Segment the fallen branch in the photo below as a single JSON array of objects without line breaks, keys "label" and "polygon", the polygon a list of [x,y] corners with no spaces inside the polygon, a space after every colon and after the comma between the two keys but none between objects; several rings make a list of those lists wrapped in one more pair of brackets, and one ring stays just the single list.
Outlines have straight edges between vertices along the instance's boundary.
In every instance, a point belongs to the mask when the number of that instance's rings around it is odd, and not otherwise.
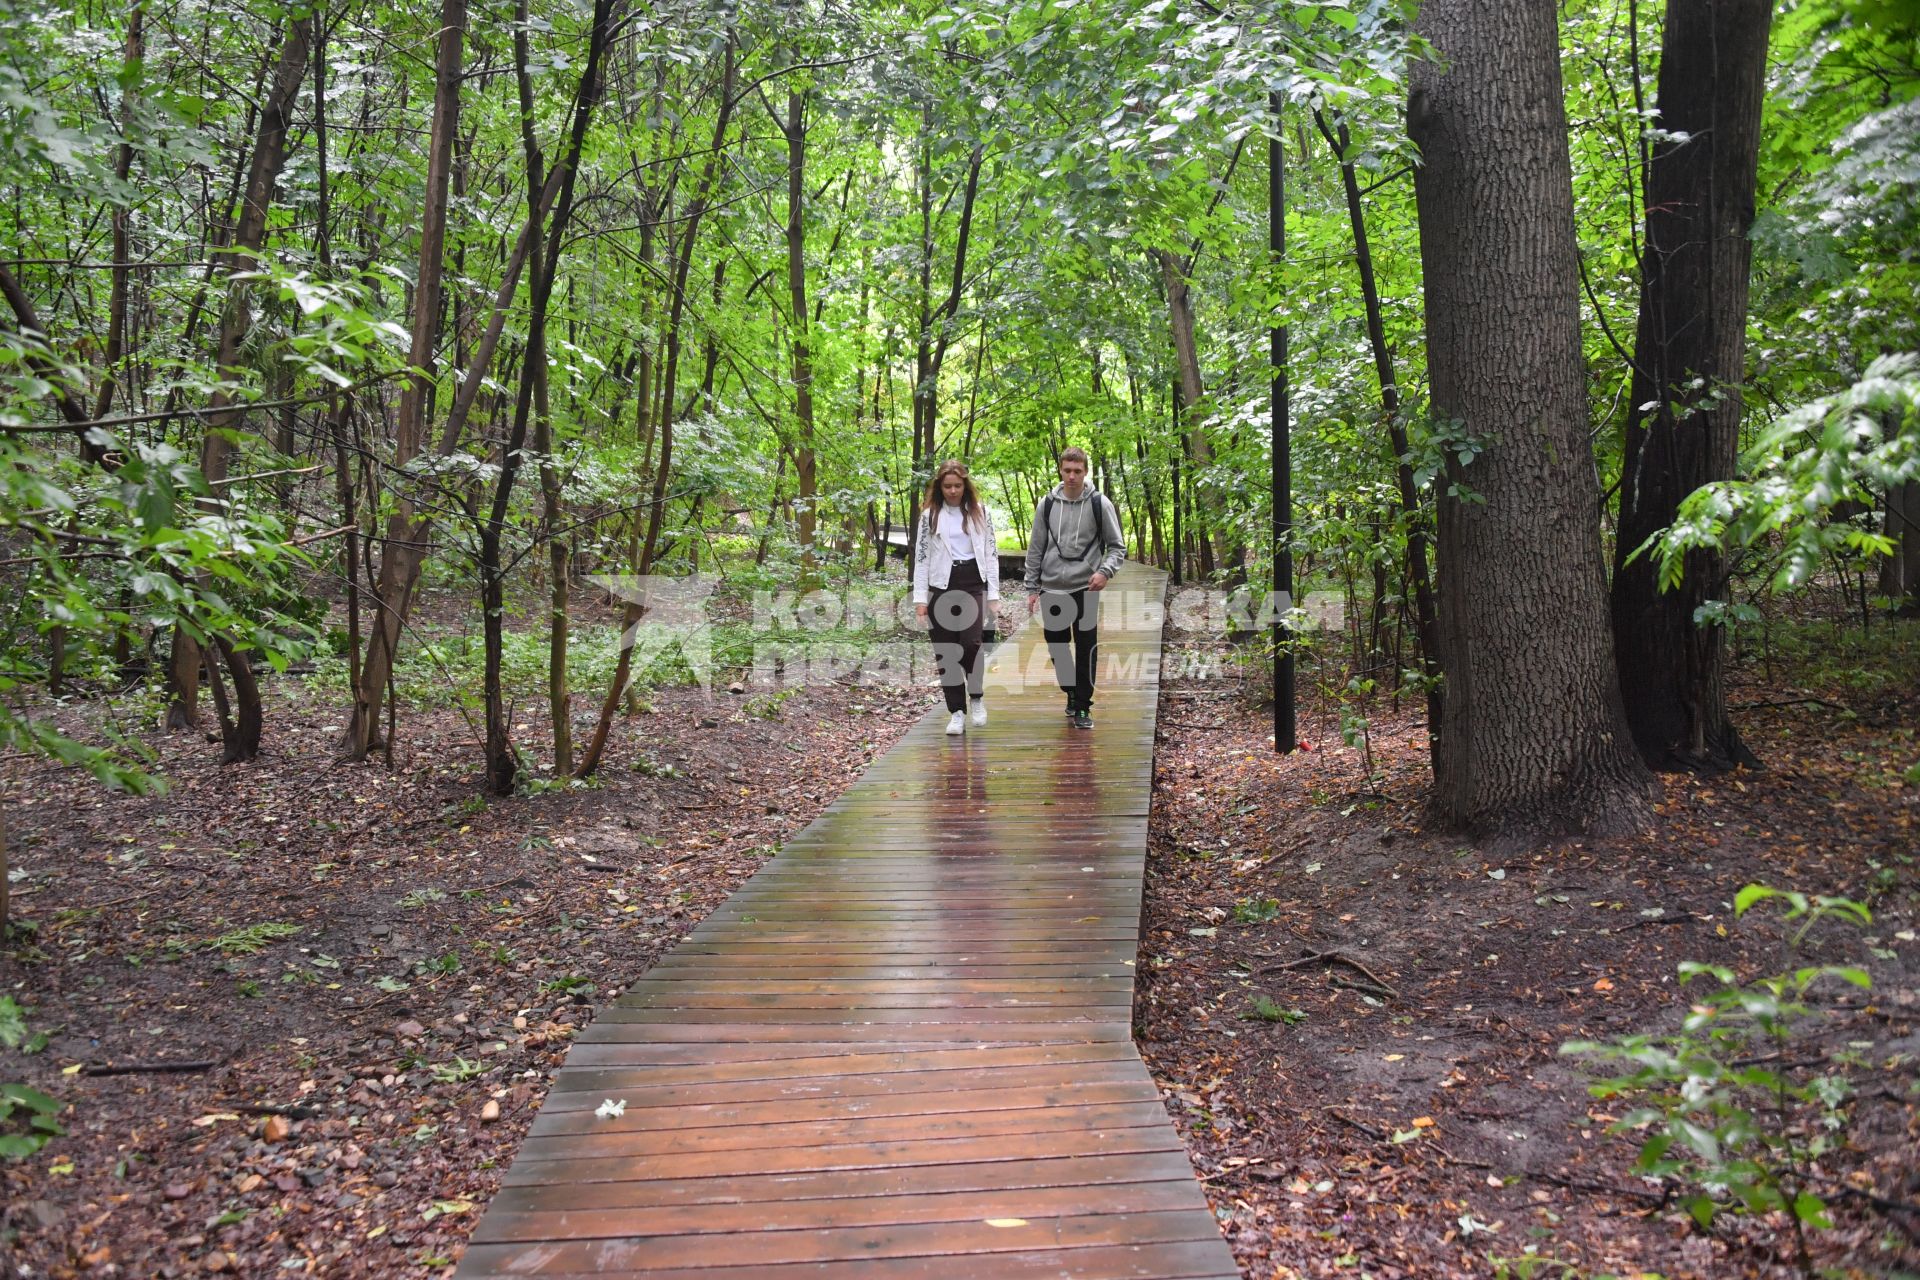
[{"label": "fallen branch", "polygon": [[1347,1115],[1335,1107],[1329,1106],[1325,1109],[1333,1118],[1358,1130],[1376,1141],[1384,1141],[1387,1136],[1385,1132],[1370,1125]]},{"label": "fallen branch", "polygon": [[1366,995],[1375,995],[1387,998],[1397,998],[1397,993],[1390,988],[1376,985],[1370,982],[1345,980],[1336,974],[1329,977],[1329,984],[1338,989],[1351,989]]},{"label": "fallen branch", "polygon": [[177,1073],[195,1073],[210,1070],[220,1065],[216,1059],[184,1062],[159,1062],[91,1065],[84,1068],[82,1074],[91,1077],[99,1077],[132,1074]]},{"label": "fallen branch", "polygon": [[248,1115],[274,1115],[302,1121],[320,1117],[323,1113],[319,1108],[296,1104],[233,1104],[231,1109],[236,1113]]},{"label": "fallen branch", "polygon": [[1848,1199],[1863,1201],[1887,1219],[1913,1243],[1920,1244],[1920,1209],[1920,1203],[1891,1199],[1848,1184],[1840,1184],[1830,1190]]},{"label": "fallen branch", "polygon": [[1728,709],[1735,711],[1781,708],[1799,705],[1816,705],[1844,713],[1848,712],[1849,708],[1822,698],[1809,696],[1796,698],[1757,702],[1735,705]]},{"label": "fallen branch", "polygon": [[1658,1206],[1664,1205],[1670,1200],[1670,1191],[1654,1192],[1638,1188],[1622,1187],[1573,1179],[1546,1172],[1523,1171],[1521,1175],[1531,1180],[1543,1181],[1570,1190],[1631,1198]]}]

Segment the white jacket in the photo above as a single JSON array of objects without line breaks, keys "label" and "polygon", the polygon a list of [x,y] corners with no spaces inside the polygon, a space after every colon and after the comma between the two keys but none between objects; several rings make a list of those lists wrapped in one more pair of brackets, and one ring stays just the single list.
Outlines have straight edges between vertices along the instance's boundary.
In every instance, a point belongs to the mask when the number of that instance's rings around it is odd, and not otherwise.
[{"label": "white jacket", "polygon": [[[931,518],[936,513],[922,509],[916,539],[913,578],[913,601],[916,605],[929,603],[930,590],[945,589],[949,583],[953,561],[951,552],[944,538],[937,535],[937,525]],[[999,566],[997,541],[990,515],[982,504],[979,524],[969,524],[968,529],[974,549],[974,558],[984,580],[987,601],[999,601]]]}]

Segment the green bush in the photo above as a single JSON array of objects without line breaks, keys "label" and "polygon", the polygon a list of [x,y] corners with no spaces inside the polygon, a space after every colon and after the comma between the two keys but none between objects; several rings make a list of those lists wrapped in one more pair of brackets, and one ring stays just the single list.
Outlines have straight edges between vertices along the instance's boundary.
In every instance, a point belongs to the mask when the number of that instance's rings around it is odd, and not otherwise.
[{"label": "green bush", "polygon": [[[1784,1214],[1792,1226],[1800,1268],[1812,1275],[1806,1231],[1831,1226],[1816,1161],[1843,1143],[1852,1082],[1838,1070],[1814,1070],[1826,1060],[1795,1049],[1813,1012],[1808,993],[1827,980],[1870,988],[1869,974],[1856,967],[1814,964],[1742,983],[1727,967],[1686,961],[1678,967],[1683,985],[1709,979],[1716,988],[1695,997],[1678,1031],[1659,1035],[1630,1035],[1606,1042],[1570,1041],[1560,1050],[1628,1068],[1590,1087],[1596,1098],[1621,1098],[1638,1104],[1610,1130],[1644,1134],[1635,1168],[1647,1177],[1670,1180],[1682,1187],[1682,1204],[1703,1230],[1721,1213]],[[1864,906],[1849,900],[1748,885],[1735,898],[1736,917],[1762,901],[1777,900],[1787,904],[1786,918],[1805,921],[1788,942],[1796,948],[1814,923],[1831,918],[1865,925],[1872,918]]]}]

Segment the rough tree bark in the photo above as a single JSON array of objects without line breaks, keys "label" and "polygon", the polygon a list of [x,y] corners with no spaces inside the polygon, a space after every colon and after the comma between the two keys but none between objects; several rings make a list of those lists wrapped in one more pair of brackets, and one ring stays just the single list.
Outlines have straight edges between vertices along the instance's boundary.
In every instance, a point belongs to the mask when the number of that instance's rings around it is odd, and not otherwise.
[{"label": "rough tree bark", "polygon": [[1597,489],[1587,438],[1572,194],[1554,0],[1430,0],[1419,26],[1446,62],[1420,64],[1411,80],[1410,131],[1425,160],[1416,175],[1433,413],[1484,447],[1470,466],[1449,458],[1449,492],[1438,500],[1438,640],[1446,684],[1444,721],[1434,726],[1435,816],[1442,823],[1481,833],[1567,829],[1607,832],[1639,829],[1650,819],[1650,780],[1628,740],[1608,629]]},{"label": "rough tree bark", "polygon": [[1887,492],[1883,533],[1894,543],[1895,551],[1882,562],[1879,588],[1899,615],[1909,617],[1920,614],[1920,481],[1908,481]]},{"label": "rough tree bark", "polygon": [[1629,414],[1625,430],[1618,533],[1611,597],[1614,640],[1629,724],[1642,757],[1654,768],[1714,771],[1757,763],[1735,730],[1726,710],[1724,627],[1695,621],[1699,609],[1725,601],[1725,556],[1705,550],[1689,554],[1679,587],[1662,593],[1652,557],[1635,554],[1649,538],[1672,523],[1681,501],[1703,484],[1733,477],[1743,405],[1744,347],[1758,153],[1772,0],[1674,0],[1668,7],[1657,96],[1657,126],[1676,138],[1657,145],[1649,166],[1641,292]]}]

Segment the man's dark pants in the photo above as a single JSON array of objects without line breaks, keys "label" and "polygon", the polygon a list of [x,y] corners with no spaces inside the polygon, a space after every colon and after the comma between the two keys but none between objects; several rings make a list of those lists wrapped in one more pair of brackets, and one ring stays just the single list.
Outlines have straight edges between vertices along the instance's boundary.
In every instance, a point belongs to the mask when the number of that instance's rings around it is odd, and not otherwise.
[{"label": "man's dark pants", "polygon": [[1040,597],[1043,632],[1059,685],[1068,698],[1070,708],[1079,711],[1091,710],[1097,657],[1099,593],[1083,589],[1071,592],[1044,591]]}]

